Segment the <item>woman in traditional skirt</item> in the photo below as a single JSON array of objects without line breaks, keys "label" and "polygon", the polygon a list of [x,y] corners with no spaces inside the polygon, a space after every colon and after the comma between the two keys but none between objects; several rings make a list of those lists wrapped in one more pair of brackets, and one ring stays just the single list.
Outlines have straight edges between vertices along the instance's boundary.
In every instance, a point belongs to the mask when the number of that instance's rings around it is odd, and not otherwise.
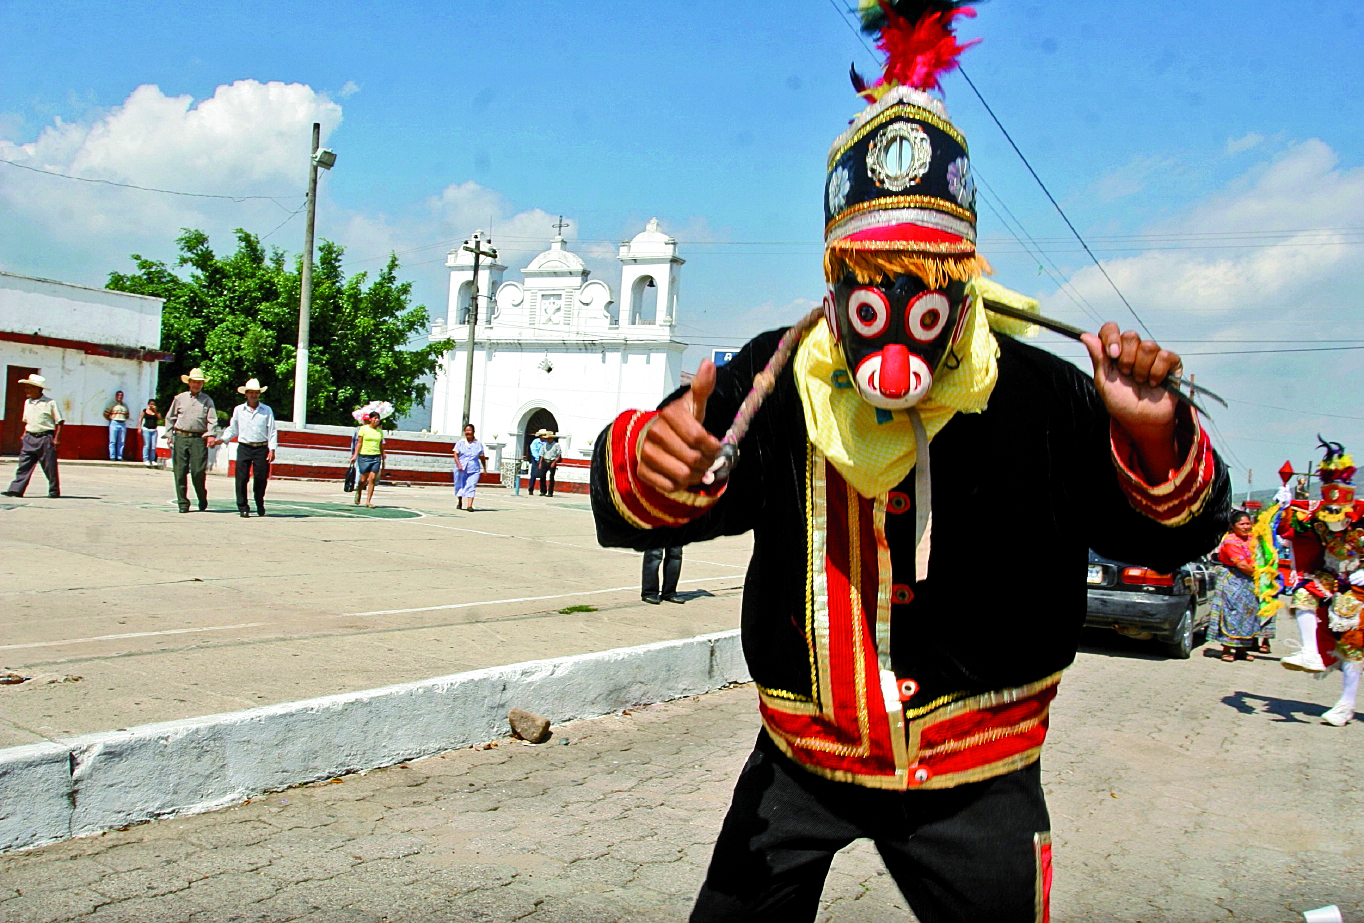
[{"label": "woman in traditional skirt", "polygon": [[1254,587],[1254,555],[1249,541],[1253,521],[1248,513],[1237,509],[1233,512],[1231,531],[1225,535],[1217,551],[1218,563],[1216,584],[1213,592],[1207,634],[1208,641],[1222,644],[1221,660],[1233,662],[1239,654],[1247,660],[1254,660],[1252,652],[1259,648],[1261,623],[1258,600]]}]

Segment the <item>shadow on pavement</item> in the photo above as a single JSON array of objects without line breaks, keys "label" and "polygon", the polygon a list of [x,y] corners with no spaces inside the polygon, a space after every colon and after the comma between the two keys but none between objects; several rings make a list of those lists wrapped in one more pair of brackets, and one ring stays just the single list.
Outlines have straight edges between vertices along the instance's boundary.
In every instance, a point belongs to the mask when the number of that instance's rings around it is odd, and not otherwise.
[{"label": "shadow on pavement", "polygon": [[713,593],[704,589],[693,590],[675,593],[673,598],[686,602],[696,599],[714,597]]},{"label": "shadow on pavement", "polygon": [[1220,699],[1223,703],[1243,714],[1252,714],[1258,711],[1264,711],[1275,716],[1279,723],[1316,723],[1329,708],[1318,703],[1278,698],[1259,694],[1238,691]]}]

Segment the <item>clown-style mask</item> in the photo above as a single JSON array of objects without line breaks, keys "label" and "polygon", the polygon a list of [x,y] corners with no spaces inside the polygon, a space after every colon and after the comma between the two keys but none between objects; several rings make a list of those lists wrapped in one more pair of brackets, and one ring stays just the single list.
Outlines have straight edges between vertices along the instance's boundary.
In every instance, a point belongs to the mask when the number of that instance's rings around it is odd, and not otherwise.
[{"label": "clown-style mask", "polygon": [[863,284],[849,273],[835,285],[825,300],[826,317],[855,385],[864,400],[878,408],[895,411],[913,406],[926,396],[950,347],[960,339],[967,314],[964,309],[965,283],[954,281],[942,289],[932,289],[916,276],[905,274],[885,278],[878,284]]}]

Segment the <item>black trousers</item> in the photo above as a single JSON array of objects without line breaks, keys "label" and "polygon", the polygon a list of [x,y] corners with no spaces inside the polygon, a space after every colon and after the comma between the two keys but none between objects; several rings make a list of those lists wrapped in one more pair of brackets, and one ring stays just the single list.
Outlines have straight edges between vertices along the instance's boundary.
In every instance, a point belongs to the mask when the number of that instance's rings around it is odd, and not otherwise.
[{"label": "black trousers", "polygon": [[1046,902],[1050,884],[1050,834],[1038,763],[982,782],[942,790],[898,792],[871,789],[817,777],[784,756],[763,731],[740,777],[703,885],[690,917],[691,923],[756,922],[806,923],[815,919],[824,882],[835,853],[857,838],[870,838],[920,923],[1035,923],[1046,918]]},{"label": "black trousers", "polygon": [[254,474],[253,489],[255,503],[258,513],[264,513],[264,500],[270,468],[267,458],[269,450],[267,445],[254,446],[244,445],[239,442],[237,448],[235,475],[236,499],[239,512],[249,512],[247,497],[247,482]]},{"label": "black trousers", "polygon": [[53,443],[53,432],[37,434],[24,432],[17,468],[13,480],[7,490],[21,495],[25,492],[35,466],[40,466],[48,482],[48,496],[53,499],[60,496],[57,450]]},{"label": "black trousers", "polygon": [[555,484],[557,465],[553,464],[542,465],[541,476],[541,496],[553,496]]},{"label": "black trousers", "polygon": [[538,461],[533,458],[530,463],[528,495],[533,495],[535,492],[536,479],[540,480],[542,494],[544,490],[543,472]]},{"label": "black trousers", "polygon": [[660,597],[659,575],[660,563],[663,571],[662,597],[671,597],[675,595],[680,576],[682,561],[682,548],[678,546],[661,549],[652,549],[644,551],[642,568],[641,597]]}]

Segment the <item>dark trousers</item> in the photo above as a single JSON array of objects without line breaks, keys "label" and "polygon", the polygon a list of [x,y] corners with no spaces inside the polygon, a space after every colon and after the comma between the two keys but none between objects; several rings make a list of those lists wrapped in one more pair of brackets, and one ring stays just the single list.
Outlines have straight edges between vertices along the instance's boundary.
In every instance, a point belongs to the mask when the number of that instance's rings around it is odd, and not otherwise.
[{"label": "dark trousers", "polygon": [[740,776],[703,885],[689,919],[694,923],[779,921],[786,923],[814,921],[824,883],[834,854],[857,838],[870,837],[917,919],[924,923],[1032,923],[1045,919],[1050,882],[1050,834],[1038,763],[988,780],[940,790],[900,792],[872,789],[815,776],[782,754],[764,731]]},{"label": "dark trousers", "polygon": [[541,476],[541,496],[553,496],[555,483],[557,464],[551,464],[547,465],[542,465]]},{"label": "dark trousers", "polygon": [[53,436],[51,432],[36,434],[25,432],[22,438],[22,444],[15,476],[8,488],[9,492],[23,495],[31,477],[35,466],[40,466],[48,482],[48,497],[55,498],[60,496],[60,490],[56,447],[53,444]]},{"label": "dark trousers", "polygon": [[539,462],[532,458],[530,462],[528,490],[529,495],[535,494],[535,487],[537,479],[541,479],[541,487],[543,492],[543,477]]},{"label": "dark trousers", "polygon": [[239,512],[248,512],[247,485],[248,478],[254,477],[253,490],[257,513],[264,514],[264,500],[270,468],[267,458],[269,450],[267,445],[253,446],[245,445],[239,442],[237,448],[235,475],[236,499]]},{"label": "dark trousers", "polygon": [[659,570],[662,563],[662,597],[671,597],[675,595],[680,576],[682,561],[682,548],[678,546],[662,549],[652,549],[644,551],[641,586],[641,596],[656,598],[660,596],[659,585]]},{"label": "dark trousers", "polygon": [[189,509],[186,480],[187,473],[192,482],[200,509],[207,507],[206,472],[208,447],[202,434],[175,433],[172,445],[172,468],[178,506],[182,511]]}]

